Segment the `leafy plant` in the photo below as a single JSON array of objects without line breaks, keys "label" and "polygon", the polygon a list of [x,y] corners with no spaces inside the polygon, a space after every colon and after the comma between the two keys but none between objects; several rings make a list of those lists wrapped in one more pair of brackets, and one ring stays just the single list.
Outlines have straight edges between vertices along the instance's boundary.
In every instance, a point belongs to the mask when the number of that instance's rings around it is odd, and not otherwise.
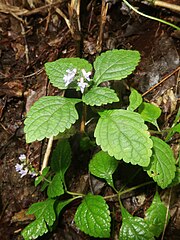
[{"label": "leafy plant", "polygon": [[[93,66],[85,60],[80,58],[64,59],[60,59],[54,62],[45,63],[45,69],[49,78],[51,83],[56,87],[63,89],[71,88],[82,93],[82,98],[68,98],[60,96],[48,96],[40,98],[31,108],[27,115],[25,122],[26,143],[47,138],[59,139],[55,148],[52,154],[50,165],[43,169],[39,176],[35,179],[35,186],[42,184],[42,190],[47,189],[47,198],[44,202],[34,203],[29,209],[27,213],[35,215],[36,220],[29,224],[22,232],[24,240],[35,239],[53,229],[62,210],[69,204],[76,199],[83,199],[78,207],[74,218],[76,226],[85,233],[96,238],[109,238],[111,234],[111,213],[107,202],[109,198],[116,197],[119,202],[122,215],[122,224],[119,235],[119,239],[153,239],[161,234],[166,220],[166,208],[161,201],[157,191],[151,205],[145,214],[145,218],[135,217],[130,214],[123,206],[121,202],[121,196],[126,193],[154,182],[163,189],[178,181],[175,176],[176,168],[176,162],[171,149],[167,143],[161,139],[151,135],[148,129],[149,124],[155,126],[160,132],[157,122],[157,120],[161,113],[160,109],[152,104],[143,102],[141,95],[134,89],[131,89],[130,100],[127,110],[123,109],[108,109],[98,108],[100,106],[120,101],[114,90],[109,87],[102,86],[102,83],[113,80],[119,81],[131,74],[137,65],[140,59],[140,52],[129,50],[114,50],[103,53],[97,57]],[[94,114],[98,113],[99,118],[94,131],[94,137],[99,150],[92,158],[89,163],[89,171],[92,175],[105,180],[115,193],[113,196],[108,196],[104,197],[99,195],[69,192],[66,182],[65,174],[71,163],[73,152],[68,139],[78,131],[75,123],[78,119],[79,114],[76,108],[77,103],[84,108],[92,108]],[[117,189],[113,176],[122,161],[142,167],[154,181],[144,183],[128,189]],[[87,145],[91,148],[95,145],[91,136],[85,130],[85,122],[87,110],[82,109],[81,133],[85,141],[81,141],[82,149],[87,149]],[[171,131],[171,136],[179,130],[178,119],[175,125]],[[93,68],[95,72],[92,76]],[[76,130],[72,130],[74,125]],[[67,196],[66,200],[62,197]],[[145,122],[149,122],[147,126]]]}]

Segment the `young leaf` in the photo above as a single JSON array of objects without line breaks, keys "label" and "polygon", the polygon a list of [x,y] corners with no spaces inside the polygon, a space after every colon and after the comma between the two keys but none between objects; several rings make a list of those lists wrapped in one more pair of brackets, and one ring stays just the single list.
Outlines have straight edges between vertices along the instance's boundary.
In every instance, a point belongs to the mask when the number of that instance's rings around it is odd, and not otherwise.
[{"label": "young leaf", "polygon": [[100,145],[103,151],[107,151],[109,155],[114,157],[119,160],[123,159],[127,163],[137,164],[141,166],[148,166],[150,162],[150,157],[152,153],[151,151],[152,145],[152,141],[147,130],[147,126],[145,125],[143,120],[139,114],[135,112],[119,109],[121,110],[107,110],[100,113],[100,118],[97,124],[94,135],[95,135],[97,144]]},{"label": "young leaf", "polygon": [[119,239],[120,240],[142,240],[154,240],[153,234],[150,230],[148,225],[144,220],[144,219],[138,217],[134,217],[130,214],[128,212],[123,206],[121,206],[122,220],[122,225],[120,230]]},{"label": "young leaf", "polygon": [[54,151],[53,152],[51,160],[51,167],[54,172],[59,173],[60,173],[62,181],[64,182],[64,177],[65,173],[69,167],[71,162],[71,148],[69,143],[67,139],[66,139],[58,142]]},{"label": "young leaf", "polygon": [[64,194],[64,191],[62,182],[61,173],[57,173],[53,178],[51,183],[49,185],[47,190],[47,194],[49,198],[53,198]]},{"label": "young leaf", "polygon": [[27,117],[25,121],[25,125],[24,130],[26,134],[26,142],[29,143],[38,140],[40,141],[46,137],[48,138],[52,136],[56,136],[59,132],[63,132],[67,129],[71,127],[71,126],[78,118],[78,114],[75,108],[75,104],[81,101],[82,100],[76,99],[70,99],[58,96],[46,96],[41,98],[31,107],[31,108],[27,115]]},{"label": "young leaf", "polygon": [[69,70],[77,69],[77,71],[82,71],[80,70],[85,69],[86,72],[90,72],[92,69],[92,65],[85,60],[86,59],[74,58],[63,58],[53,62],[49,62],[45,63],[45,70],[50,80],[50,81],[53,85],[53,86],[57,87],[61,89],[65,89],[67,88],[65,85],[63,77],[67,74],[66,70],[71,69]]},{"label": "young leaf", "polygon": [[137,109],[141,104],[142,102],[142,98],[141,94],[140,94],[133,88],[131,88],[131,93],[129,98],[130,104],[127,109],[128,110],[133,111]]},{"label": "young leaf", "polygon": [[143,102],[140,106],[138,110],[138,111],[141,115],[145,122],[146,121],[151,123],[158,128],[157,119],[160,117],[161,113],[161,109],[158,107],[152,104]]},{"label": "young leaf", "polygon": [[[153,201],[151,205],[146,212],[146,216],[145,220],[146,222],[149,226],[150,231],[153,232],[154,236],[159,237],[163,230],[166,223],[166,215],[167,209],[163,203],[162,203],[158,193],[157,191],[154,197]],[[169,221],[170,216],[169,214],[168,219]]]},{"label": "young leaf", "polygon": [[111,103],[120,101],[113,89],[111,89],[104,87],[94,87],[88,91],[84,96],[83,94],[82,101],[86,104],[92,106],[102,106],[100,105]]},{"label": "young leaf", "polygon": [[173,132],[175,132],[180,133],[180,123],[176,125],[172,128]]},{"label": "young leaf", "polygon": [[44,168],[41,175],[37,177],[36,176],[35,182],[35,186],[39,185],[41,183],[48,172],[50,168],[51,167],[48,167]]},{"label": "young leaf", "polygon": [[153,178],[156,183],[162,188],[164,189],[165,188],[170,184],[175,176],[176,167],[175,166],[175,159],[173,155],[173,152],[169,146],[169,145],[160,139],[156,137],[151,137],[151,138],[153,142],[153,153],[151,157],[151,161],[148,167],[144,168],[144,170],[146,170],[149,176]]},{"label": "young leaf", "polygon": [[137,65],[140,60],[140,55],[138,51],[126,50],[119,50],[115,49],[115,50],[108,51],[104,53],[97,57],[94,63],[95,73],[93,81],[94,81],[96,86],[103,82],[111,80],[121,80],[131,74]]},{"label": "young leaf", "polygon": [[108,210],[108,206],[102,196],[96,195],[88,194],[79,206],[76,212],[75,217],[75,222],[77,226],[79,229],[87,234],[96,238],[109,238],[110,236],[110,224],[111,220],[110,215],[110,211]]},{"label": "young leaf", "polygon": [[48,227],[52,226],[56,218],[54,207],[55,200],[51,199],[47,199],[46,201],[42,202],[35,203],[31,205],[31,206],[27,212],[27,214],[33,214],[36,216],[36,220],[31,223],[22,231],[22,235],[24,238],[26,240],[36,239],[38,237],[48,232]]},{"label": "young leaf", "polygon": [[100,178],[104,178],[110,186],[114,187],[112,176],[112,175],[115,171],[118,165],[118,164],[117,160],[113,157],[109,156],[106,152],[100,151],[94,156],[90,162],[89,167],[90,173]]}]

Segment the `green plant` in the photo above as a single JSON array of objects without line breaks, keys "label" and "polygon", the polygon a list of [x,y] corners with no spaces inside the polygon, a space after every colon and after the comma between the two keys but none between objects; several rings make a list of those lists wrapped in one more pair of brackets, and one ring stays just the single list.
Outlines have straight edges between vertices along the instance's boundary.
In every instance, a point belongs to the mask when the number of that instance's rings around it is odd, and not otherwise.
[{"label": "green plant", "polygon": [[[151,135],[145,122],[152,124],[159,130],[154,132],[162,134],[158,126],[157,120],[161,114],[161,110],[152,104],[143,102],[141,95],[135,89],[131,89],[131,93],[129,99],[129,105],[126,109],[111,109],[95,108],[103,105],[120,101],[114,90],[109,87],[104,87],[100,84],[111,80],[121,80],[131,74],[137,65],[140,59],[140,52],[129,50],[114,50],[103,53],[97,57],[93,65],[95,73],[92,77],[92,65],[85,60],[80,58],[60,59],[54,62],[45,63],[45,69],[51,83],[56,87],[63,89],[71,88],[82,92],[82,98],[68,98],[61,96],[48,96],[40,98],[31,108],[25,121],[25,129],[27,143],[46,138],[54,138],[59,139],[55,149],[52,154],[50,166],[46,166],[35,180],[35,186],[42,183],[42,190],[47,189],[47,200],[32,204],[27,213],[35,215],[36,219],[25,228],[22,232],[24,239],[34,239],[54,229],[62,209],[76,199],[83,199],[78,207],[74,218],[76,226],[85,233],[96,238],[109,238],[111,233],[111,215],[107,201],[112,198],[117,198],[119,202],[122,215],[122,224],[119,235],[119,239],[152,239],[159,236],[168,220],[166,208],[160,199],[157,191],[151,205],[145,213],[145,218],[135,217],[130,214],[122,205],[121,200],[121,196],[126,193],[154,182],[163,189],[174,183],[179,183],[179,169],[176,170],[176,162],[171,149],[167,143],[158,137]],[[100,149],[89,162],[89,170],[92,175],[104,179],[114,192],[112,196],[105,197],[98,195],[70,192],[66,183],[65,175],[70,165],[73,153],[68,139],[77,132],[77,127],[73,128],[73,125],[78,118],[78,112],[74,105],[79,104],[82,108],[82,113],[81,130],[82,136],[81,143],[84,150],[95,146],[95,140]],[[118,190],[112,176],[121,161],[142,167],[154,181],[144,183],[128,189],[122,188]],[[96,115],[98,111],[99,118],[94,131],[94,135],[95,139],[89,136],[85,129],[86,114],[88,107],[93,109]],[[174,123],[173,128],[169,130],[168,139],[173,135],[175,131],[179,132],[179,114]],[[68,198],[61,198],[65,196]]]}]

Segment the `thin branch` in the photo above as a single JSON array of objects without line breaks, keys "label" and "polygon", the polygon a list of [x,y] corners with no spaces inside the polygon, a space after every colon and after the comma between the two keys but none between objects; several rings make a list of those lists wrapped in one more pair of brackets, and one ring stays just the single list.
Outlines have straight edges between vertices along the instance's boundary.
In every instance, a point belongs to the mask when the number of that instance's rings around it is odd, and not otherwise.
[{"label": "thin branch", "polygon": [[48,143],[44,157],[41,169],[40,173],[41,171],[41,174],[43,170],[46,166],[47,168],[49,157],[51,152],[53,141],[53,137],[50,137],[48,141]]}]

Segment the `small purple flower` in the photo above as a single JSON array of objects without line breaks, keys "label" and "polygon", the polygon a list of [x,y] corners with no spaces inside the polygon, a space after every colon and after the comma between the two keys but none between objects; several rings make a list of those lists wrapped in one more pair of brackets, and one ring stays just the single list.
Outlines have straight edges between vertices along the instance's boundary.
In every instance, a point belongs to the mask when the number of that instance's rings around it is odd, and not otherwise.
[{"label": "small purple flower", "polygon": [[29,174],[32,178],[37,176],[37,173],[35,172],[29,172]]},{"label": "small purple flower", "polygon": [[85,88],[89,85],[85,82],[84,81],[83,77],[81,77],[78,83],[77,83],[80,88],[81,93],[83,93]]},{"label": "small purple flower", "polygon": [[23,165],[21,164],[16,164],[15,167],[16,171],[19,172],[23,169]]},{"label": "small purple flower", "polygon": [[77,69],[73,69],[73,70],[68,69],[67,71],[66,69],[67,75],[64,75],[63,79],[66,87],[73,81],[77,71]]},{"label": "small purple flower", "polygon": [[21,178],[25,176],[26,174],[27,176],[28,171],[27,167],[26,169],[21,169],[23,170],[19,171],[19,173],[21,176],[20,175]]},{"label": "small purple flower", "polygon": [[86,72],[85,69],[83,69],[81,70],[84,77],[87,81],[90,81],[90,78],[91,72]]}]

